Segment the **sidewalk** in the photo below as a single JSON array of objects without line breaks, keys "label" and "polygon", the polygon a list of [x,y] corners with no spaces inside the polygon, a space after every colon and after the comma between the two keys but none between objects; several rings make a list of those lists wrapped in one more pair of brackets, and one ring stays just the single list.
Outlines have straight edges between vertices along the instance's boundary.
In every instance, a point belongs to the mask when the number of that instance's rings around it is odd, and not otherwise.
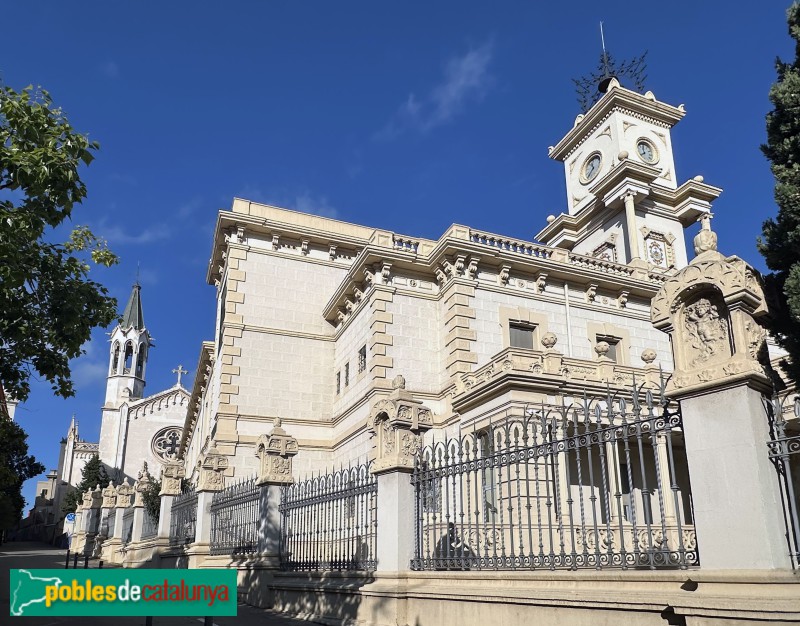
[{"label": "sidewalk", "polygon": [[[24,626],[56,626],[107,625],[111,623],[115,626],[144,626],[146,617],[28,617],[16,618],[10,617],[10,570],[19,568],[34,569],[55,568],[63,570],[67,551],[44,544],[32,542],[10,542],[0,546],[0,623],[4,624]],[[268,610],[258,609],[240,603],[237,617],[214,617],[214,625],[219,626],[308,626],[309,622],[280,616]],[[203,619],[195,617],[153,617],[153,626],[196,626],[203,623]],[[90,567],[97,567],[97,561],[90,561]],[[84,566],[82,557],[79,561],[79,570]]]}]

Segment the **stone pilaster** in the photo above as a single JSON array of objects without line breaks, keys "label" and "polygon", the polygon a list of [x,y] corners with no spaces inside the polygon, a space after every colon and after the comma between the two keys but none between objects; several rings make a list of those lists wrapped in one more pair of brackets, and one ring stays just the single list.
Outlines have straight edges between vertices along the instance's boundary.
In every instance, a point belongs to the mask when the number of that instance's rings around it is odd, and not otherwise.
[{"label": "stone pilaster", "polygon": [[197,515],[195,533],[195,539],[191,547],[187,552],[190,560],[190,567],[196,566],[208,554],[211,540],[211,506],[214,494],[222,490],[224,486],[224,473],[229,464],[227,457],[220,454],[213,442],[202,458],[198,460],[197,465],[199,472],[197,487]]},{"label": "stone pilaster", "polygon": [[370,315],[369,321],[370,329],[369,350],[371,356],[369,360],[370,375],[373,380],[385,379],[394,364],[390,351],[393,342],[390,328],[393,322],[393,314],[387,311],[387,305],[393,301],[393,289],[382,283],[373,285],[368,295],[369,299]]},{"label": "stone pilaster", "polygon": [[[477,362],[477,356],[472,350],[472,345],[477,338],[475,329],[471,329],[471,322],[477,317],[473,304],[475,293],[475,287],[472,280],[452,278],[442,286],[442,303],[444,316],[445,348],[446,359],[445,364],[447,372],[451,376],[472,371],[473,367]],[[452,266],[448,265],[450,272],[458,272],[457,268],[463,266],[463,261]]]},{"label": "stone pilaster", "polygon": [[181,494],[182,490],[182,482],[185,477],[185,469],[182,464],[176,463],[167,463],[162,466],[161,475],[161,489],[159,493],[161,497],[158,527],[158,535],[159,539],[168,539],[170,532],[171,509],[174,497]]}]

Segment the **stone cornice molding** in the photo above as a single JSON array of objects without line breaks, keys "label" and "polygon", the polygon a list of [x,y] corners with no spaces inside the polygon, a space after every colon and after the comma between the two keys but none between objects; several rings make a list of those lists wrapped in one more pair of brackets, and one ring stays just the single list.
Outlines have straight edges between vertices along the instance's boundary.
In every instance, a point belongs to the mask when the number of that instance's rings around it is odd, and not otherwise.
[{"label": "stone cornice molding", "polygon": [[183,406],[187,404],[190,398],[189,392],[182,387],[174,386],[174,387],[149,397],[138,400],[128,405],[129,415],[132,419],[137,419],[147,413],[152,414],[170,406]]},{"label": "stone cornice molding", "polygon": [[685,111],[682,106],[676,107],[657,101],[651,93],[645,95],[623,88],[618,83],[612,85],[608,91],[585,115],[579,116],[574,127],[549,152],[550,158],[561,161],[565,160],[586,141],[597,128],[608,119],[613,112],[617,111],[666,129],[670,128],[683,118]]},{"label": "stone cornice molding", "polygon": [[194,427],[202,410],[202,404],[205,390],[208,389],[215,359],[214,349],[216,344],[212,341],[203,341],[201,346],[197,369],[190,398],[187,403],[187,411],[184,423],[178,454],[179,458],[183,458],[193,436]]}]

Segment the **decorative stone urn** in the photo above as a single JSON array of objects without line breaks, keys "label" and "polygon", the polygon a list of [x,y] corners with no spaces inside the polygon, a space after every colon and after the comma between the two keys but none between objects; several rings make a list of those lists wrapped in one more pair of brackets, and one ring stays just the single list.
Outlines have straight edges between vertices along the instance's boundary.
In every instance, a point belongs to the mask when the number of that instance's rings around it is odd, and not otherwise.
[{"label": "decorative stone urn", "polygon": [[666,281],[651,302],[651,321],[656,328],[670,334],[676,368],[669,384],[670,394],[676,398],[708,388],[737,383],[747,378],[750,386],[767,392],[771,386],[763,366],[766,334],[758,320],[768,312],[758,272],[737,256],[725,257],[716,250],[716,237],[709,225],[710,215],[702,217],[703,227],[695,239],[696,256],[691,263]]},{"label": "decorative stone urn", "polygon": [[431,410],[425,407],[405,389],[405,379],[398,375],[393,382],[393,391],[388,397],[375,403],[368,419],[368,427],[377,439],[372,472],[377,474],[388,471],[397,470],[412,471],[414,464],[414,457],[422,446],[422,435],[434,425]]},{"label": "decorative stone urn", "polygon": [[292,459],[299,451],[297,439],[291,436],[282,428],[280,419],[276,418],[273,423],[273,428],[269,434],[261,435],[256,442],[255,453],[259,460],[259,472],[257,485],[272,484],[293,484]]}]

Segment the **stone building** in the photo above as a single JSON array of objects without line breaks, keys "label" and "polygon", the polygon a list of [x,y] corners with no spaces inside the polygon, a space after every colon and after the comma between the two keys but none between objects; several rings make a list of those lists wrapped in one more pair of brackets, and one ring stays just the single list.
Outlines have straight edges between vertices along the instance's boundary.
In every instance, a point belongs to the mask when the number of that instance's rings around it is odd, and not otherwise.
[{"label": "stone building", "polygon": [[[650,301],[667,278],[688,263],[683,229],[710,215],[711,203],[722,191],[696,177],[680,184],[673,160],[670,132],[685,110],[657,101],[653,93],[638,94],[613,81],[607,94],[587,113],[576,118],[574,127],[550,151],[551,158],[564,162],[568,212],[549,218],[534,243],[454,224],[435,241],[236,199],[230,211],[219,212],[207,280],[217,288],[217,321],[213,339],[203,343],[180,449],[190,480],[198,470],[197,462],[210,446],[229,458],[227,476],[240,478],[256,472],[255,441],[277,417],[300,444],[294,472],[299,476],[371,458],[376,442],[369,422],[375,407],[392,393],[395,376],[404,376],[405,391],[431,411],[431,427],[426,440],[477,428],[558,398],[629,387],[635,380],[655,386],[659,368],[673,370],[669,338],[650,324]],[[634,464],[614,471],[614,480],[636,471]],[[691,520],[687,498],[681,502]]]}]

